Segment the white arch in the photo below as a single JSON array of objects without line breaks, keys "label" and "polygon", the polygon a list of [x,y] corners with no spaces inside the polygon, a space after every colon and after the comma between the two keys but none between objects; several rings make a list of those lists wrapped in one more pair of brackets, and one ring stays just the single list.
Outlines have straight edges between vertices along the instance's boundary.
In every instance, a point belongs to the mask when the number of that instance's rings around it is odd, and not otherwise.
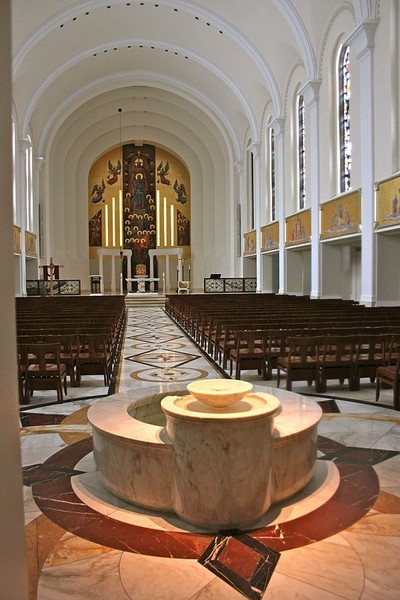
[{"label": "white arch", "polygon": [[[238,86],[222,71],[210,62],[196,54],[171,44],[168,49],[189,55],[196,62],[201,65],[212,73],[226,84],[238,100],[249,123],[254,136],[256,135],[257,125],[254,113],[249,103]],[[88,50],[60,66],[44,80],[41,83],[32,97],[25,114],[22,126],[22,131],[26,131],[28,127],[33,111],[48,87],[66,71],[72,66],[89,57],[99,50],[99,46]],[[142,71],[133,71],[119,74],[101,81],[109,82],[112,80],[114,87],[119,80],[129,79],[131,84],[135,78],[142,75]],[[203,106],[213,105],[213,103],[199,91],[179,80],[179,87],[185,89],[186,93],[194,98],[203,97]],[[144,38],[136,38],[133,40],[129,40],[130,45],[146,45],[165,48],[165,44],[162,45],[155,40]],[[153,81],[168,82],[178,89],[177,81],[166,77],[161,74],[155,77],[150,76]],[[214,112],[219,115],[227,130],[232,130],[222,112],[214,105]],[[95,82],[87,88],[95,88],[99,82]],[[113,47],[114,43],[110,42],[108,47]],[[81,89],[79,96],[83,97],[83,92]],[[126,40],[121,43],[128,43]],[[60,113],[60,109],[56,113]]]},{"label": "white arch", "polygon": [[354,8],[357,20],[357,24],[365,20],[374,19],[373,10],[373,0],[353,0]]},{"label": "white arch", "polygon": [[317,63],[314,51],[307,31],[302,20],[293,6],[290,0],[272,0],[287,22],[290,28],[293,32],[303,59],[307,76],[311,80],[317,79]]},{"label": "white arch", "polygon": [[[179,93],[179,96],[198,108],[210,118],[233,150],[235,156],[240,156],[240,143],[231,125],[222,111],[205,96],[182,81],[169,78],[161,74],[147,74],[137,73],[134,86],[143,86],[163,89],[173,94]],[[128,72],[97,81],[90,84],[65,100],[58,108],[56,112],[51,116],[42,130],[38,146],[38,153],[43,155],[51,133],[60,119],[64,119],[80,106],[80,100],[86,100],[94,98],[100,94],[113,90],[117,81],[120,87],[132,87],[132,73]]]},{"label": "white arch", "polygon": [[[191,2],[178,2],[175,0],[162,0],[162,3],[168,6],[178,7],[196,15],[201,14],[211,23],[228,34],[251,59],[257,66],[260,71],[273,100],[275,112],[279,115],[281,108],[281,99],[279,89],[274,77],[268,65],[263,57],[256,47],[240,32],[226,21],[218,16],[214,13],[199,6]],[[18,69],[33,47],[55,28],[59,27],[66,18],[72,18],[82,11],[82,6],[78,8],[76,6],[64,10],[53,17],[35,31],[19,48],[13,57],[12,66],[13,77],[15,76]],[[95,9],[105,5],[123,3],[123,0],[90,0],[85,1],[85,7],[89,9]]]}]

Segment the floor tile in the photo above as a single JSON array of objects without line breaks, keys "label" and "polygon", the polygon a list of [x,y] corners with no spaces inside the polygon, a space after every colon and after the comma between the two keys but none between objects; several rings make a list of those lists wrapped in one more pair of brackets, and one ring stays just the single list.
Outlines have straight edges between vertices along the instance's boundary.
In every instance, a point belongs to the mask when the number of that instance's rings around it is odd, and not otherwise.
[{"label": "floor tile", "polygon": [[[171,515],[163,515],[128,505],[102,488],[96,469],[86,414],[89,406],[109,393],[100,376],[89,376],[81,387],[68,389],[68,399],[62,404],[52,403],[52,392],[35,392],[30,404],[21,410],[21,444],[25,480],[24,495],[30,566],[31,598],[37,593],[38,600],[80,600],[87,598],[122,600],[235,600],[246,598],[325,600],[392,600],[400,585],[397,563],[400,547],[399,515],[400,511],[400,414],[391,409],[391,391],[383,391],[379,405],[374,402],[374,386],[363,384],[359,392],[349,393],[348,388],[329,381],[327,394],[319,395],[301,382],[294,385],[293,392],[307,394],[321,405],[323,414],[319,429],[316,474],[307,487],[295,497],[273,507],[252,531],[205,533]],[[129,309],[127,330],[115,392],[145,389],[158,383],[161,393],[170,382],[182,384],[196,379],[226,377],[221,370],[199,351],[161,309]],[[272,394],[276,388],[276,378],[266,383],[250,370],[243,377]]]}]

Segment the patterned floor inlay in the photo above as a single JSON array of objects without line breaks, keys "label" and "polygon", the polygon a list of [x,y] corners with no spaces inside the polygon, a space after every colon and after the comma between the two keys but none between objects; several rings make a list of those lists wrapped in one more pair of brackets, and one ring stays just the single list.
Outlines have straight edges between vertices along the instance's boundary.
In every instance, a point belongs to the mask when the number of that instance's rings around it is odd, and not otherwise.
[{"label": "patterned floor inlay", "polygon": [[400,454],[400,452],[396,451],[383,450],[377,449],[352,447],[350,448],[345,447],[338,451],[328,454],[320,459],[359,464],[377,465],[378,464]]},{"label": "patterned floor inlay", "polygon": [[184,352],[161,350],[149,350],[149,351],[130,356],[124,357],[129,361],[153,367],[165,368],[166,367],[177,368],[189,363],[201,357],[200,356],[191,354]]},{"label": "patterned floor inlay", "polygon": [[[314,476],[309,484],[295,497],[272,506],[266,515],[249,531],[206,531],[184,522],[176,515],[158,513],[130,505],[114,496],[103,487],[94,461],[90,426],[87,420],[87,410],[96,400],[94,392],[89,400],[77,398],[77,403],[31,408],[21,411],[21,439],[24,469],[24,490],[30,583],[30,600],[81,600],[85,598],[128,600],[254,600],[266,599],[343,600],[392,600],[394,591],[400,587],[400,574],[397,565],[400,548],[400,485],[398,479],[400,464],[399,418],[393,412],[382,414],[382,407],[351,404],[328,397],[315,397],[323,412],[318,438],[318,458]],[[223,376],[178,329],[161,309],[130,309],[116,391],[146,390],[152,382],[164,393],[167,382],[188,383],[197,379]],[[255,375],[251,383],[259,386]]]},{"label": "patterned floor inlay", "polygon": [[[192,556],[195,547],[200,551],[209,537],[202,534],[153,530],[126,523],[122,526],[119,522],[88,507],[74,492],[69,477],[59,477],[60,470],[69,468],[73,470],[78,461],[92,450],[91,441],[87,439],[66,447],[50,458],[43,465],[43,469],[51,468],[56,470],[54,481],[33,483],[33,496],[44,514],[64,528],[98,543],[112,546],[119,549],[138,551],[148,554],[154,553],[158,556],[174,556],[178,558],[188,558],[187,551]],[[275,525],[267,525],[248,534],[278,552],[305,545],[334,534],[362,518],[375,502],[379,491],[379,486],[375,471],[368,465],[359,465],[338,463],[340,478],[339,487],[332,497],[317,509],[301,517]],[[89,523],[93,524],[96,518],[99,522],[99,531],[94,531],[85,521],[85,510],[86,505]],[[173,544],[175,551],[171,547],[171,541],[176,535],[178,544]],[[76,512],[80,514],[78,533],[76,521]],[[117,539],[112,529],[116,528],[120,531]],[[68,510],[65,503],[68,497]],[[36,464],[34,469],[41,469]]]},{"label": "patterned floor inlay", "polygon": [[140,335],[134,334],[136,335],[128,335],[125,339],[131,340],[135,340],[143,342],[153,343],[155,345],[160,345],[165,343],[163,342],[168,342],[173,341],[179,339],[183,337],[182,335],[174,334],[162,333],[156,332],[158,333],[151,333],[147,331]]},{"label": "patterned floor inlay", "polygon": [[167,368],[163,369],[159,368],[160,369],[150,369],[137,371],[130,374],[131,378],[141,381],[156,382],[154,383],[165,382],[188,382],[207,377],[208,373],[203,370],[184,368],[174,369],[176,368]]},{"label": "patterned floor inlay", "polygon": [[212,541],[200,558],[199,562],[241,593],[250,600],[259,600],[262,596],[274,571],[281,554],[269,548],[240,531],[228,531],[219,533]]},{"label": "patterned floor inlay", "polygon": [[324,400],[318,400],[318,403],[324,413],[340,413],[340,410],[335,400],[331,399],[328,399]]},{"label": "patterned floor inlay", "polygon": [[21,427],[28,427],[32,426],[43,425],[58,424],[62,422],[66,415],[54,414],[43,414],[37,413],[21,412],[20,417]]}]

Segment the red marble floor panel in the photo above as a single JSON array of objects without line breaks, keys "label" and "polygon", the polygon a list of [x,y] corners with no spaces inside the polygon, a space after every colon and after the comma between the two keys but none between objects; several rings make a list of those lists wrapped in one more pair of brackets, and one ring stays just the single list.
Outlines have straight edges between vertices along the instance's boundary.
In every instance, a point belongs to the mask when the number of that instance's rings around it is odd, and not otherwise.
[{"label": "red marble floor panel", "polygon": [[[64,528],[84,538],[119,549],[157,556],[168,556],[178,558],[198,558],[210,541],[210,536],[192,533],[159,531],[124,523],[98,513],[87,506],[77,497],[72,488],[69,477],[52,482],[40,483],[33,486],[33,495],[39,507],[46,516]],[[340,476],[340,483],[336,492],[325,504],[308,514],[288,522],[266,527],[249,533],[251,537],[278,552],[305,545],[323,539],[341,531],[363,517],[373,505],[379,491],[379,481],[373,468],[368,465],[337,463]],[[62,465],[71,468],[91,450],[91,440],[85,439],[60,450],[43,464]]]},{"label": "red marble floor panel", "polygon": [[212,541],[199,560],[200,563],[250,600],[260,600],[274,571],[280,556],[277,552],[267,547],[240,531],[220,532]]}]

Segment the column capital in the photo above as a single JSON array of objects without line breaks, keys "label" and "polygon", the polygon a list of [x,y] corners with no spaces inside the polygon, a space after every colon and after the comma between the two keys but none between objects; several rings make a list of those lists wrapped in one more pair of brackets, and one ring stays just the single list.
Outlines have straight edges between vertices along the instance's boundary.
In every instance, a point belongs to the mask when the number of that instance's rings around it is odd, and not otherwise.
[{"label": "column capital", "polygon": [[377,20],[369,20],[361,23],[353,32],[349,37],[346,42],[349,45],[354,49],[356,57],[360,60],[372,52],[374,45],[374,38],[376,29],[379,21]]},{"label": "column capital", "polygon": [[20,138],[17,140],[18,146],[18,147],[21,153],[25,153],[26,151],[27,150],[32,147],[32,143],[29,138]]},{"label": "column capital", "polygon": [[304,99],[306,105],[309,106],[315,103],[319,100],[319,92],[321,84],[321,80],[309,80],[300,91],[300,94],[303,95]]},{"label": "column capital", "polygon": [[244,165],[244,161],[242,160],[237,160],[235,161],[234,161],[233,165],[237,173],[240,174],[242,173]]},{"label": "column capital", "polygon": [[262,145],[261,142],[253,142],[255,143],[251,143],[248,147],[248,150],[252,153],[254,158],[258,158],[260,155]]},{"label": "column capital", "polygon": [[271,121],[270,125],[269,123],[269,128],[272,128],[277,139],[279,136],[283,136],[285,128],[285,121],[287,120],[283,117],[278,117]]},{"label": "column capital", "polygon": [[37,172],[40,172],[42,168],[46,161],[45,161],[44,157],[38,156],[39,157],[34,157],[33,160]]}]

